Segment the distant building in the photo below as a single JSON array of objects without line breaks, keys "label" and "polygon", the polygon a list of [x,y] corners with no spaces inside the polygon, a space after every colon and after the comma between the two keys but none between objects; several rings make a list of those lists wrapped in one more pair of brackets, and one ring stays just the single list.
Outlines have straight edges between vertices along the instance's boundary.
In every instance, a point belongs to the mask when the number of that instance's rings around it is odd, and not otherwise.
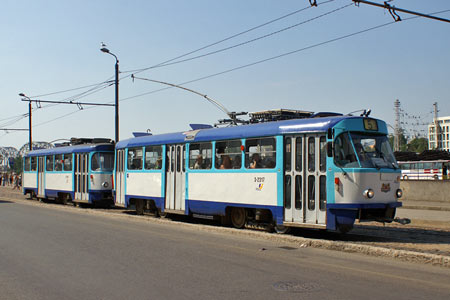
[{"label": "distant building", "polygon": [[429,148],[430,150],[437,149],[441,150],[450,151],[450,116],[445,117],[440,117],[435,120],[432,124],[428,125],[428,132]]}]

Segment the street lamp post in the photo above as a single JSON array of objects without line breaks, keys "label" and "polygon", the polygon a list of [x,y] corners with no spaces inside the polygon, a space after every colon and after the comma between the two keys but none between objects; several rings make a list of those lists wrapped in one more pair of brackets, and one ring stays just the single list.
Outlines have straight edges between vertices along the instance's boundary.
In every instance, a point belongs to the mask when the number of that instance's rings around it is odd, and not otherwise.
[{"label": "street lamp post", "polygon": [[106,47],[102,47],[100,50],[105,53],[112,55],[115,59],[116,60],[115,67],[115,142],[117,143],[119,140],[119,77],[119,61],[116,55],[110,52]]},{"label": "street lamp post", "polygon": [[32,102],[30,98],[23,93],[20,93],[19,96],[23,97],[28,99],[29,103],[29,150],[32,151]]}]

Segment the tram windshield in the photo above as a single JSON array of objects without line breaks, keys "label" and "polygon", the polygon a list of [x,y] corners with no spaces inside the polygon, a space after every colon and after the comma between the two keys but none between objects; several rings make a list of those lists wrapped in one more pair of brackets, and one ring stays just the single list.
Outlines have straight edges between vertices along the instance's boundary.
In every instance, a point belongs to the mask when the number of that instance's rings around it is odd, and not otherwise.
[{"label": "tram windshield", "polygon": [[112,171],[114,168],[114,153],[106,152],[97,152],[92,155],[91,164],[91,170],[94,171]]},{"label": "tram windshield", "polygon": [[387,136],[381,135],[373,135],[357,133],[343,133],[335,139],[334,159],[337,166],[349,168],[384,168],[397,169],[398,165],[388,140]]}]

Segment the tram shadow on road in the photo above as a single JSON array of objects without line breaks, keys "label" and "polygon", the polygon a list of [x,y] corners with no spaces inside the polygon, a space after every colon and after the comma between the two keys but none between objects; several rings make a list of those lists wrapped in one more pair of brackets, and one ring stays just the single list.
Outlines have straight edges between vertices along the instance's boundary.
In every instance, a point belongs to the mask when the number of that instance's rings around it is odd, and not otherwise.
[{"label": "tram shadow on road", "polygon": [[[404,250],[426,253],[450,256],[450,230],[412,226],[405,225],[403,227],[370,223],[368,224],[355,224],[353,230],[345,234],[318,229],[304,228],[292,228],[290,232],[284,235],[315,240],[323,240],[366,245],[377,246],[391,249]],[[163,217],[173,222],[180,223],[198,224],[204,226],[223,227],[219,221],[213,218],[195,218],[190,216],[171,214]],[[268,231],[266,228],[256,228],[247,226],[245,230]],[[130,210],[123,210],[122,213],[132,215],[136,215],[136,211]],[[146,212],[142,217],[159,217],[161,216]]]},{"label": "tram shadow on road", "polygon": [[7,203],[14,203],[12,201],[2,200],[0,200],[0,204]]}]

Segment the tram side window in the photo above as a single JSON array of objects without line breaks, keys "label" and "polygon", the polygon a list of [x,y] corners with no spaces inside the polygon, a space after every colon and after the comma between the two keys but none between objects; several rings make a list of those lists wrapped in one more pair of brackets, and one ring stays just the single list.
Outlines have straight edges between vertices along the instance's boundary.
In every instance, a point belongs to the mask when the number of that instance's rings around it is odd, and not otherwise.
[{"label": "tram side window", "polygon": [[64,171],[72,171],[72,154],[64,154],[64,162],[63,167]]},{"label": "tram side window", "polygon": [[160,170],[162,167],[162,146],[148,146],[146,147],[145,148],[145,169],[148,170]]},{"label": "tram side window", "polygon": [[53,171],[53,156],[46,156],[46,171]]},{"label": "tram side window", "polygon": [[321,172],[325,172],[326,170],[326,164],[327,150],[327,146],[326,139],[323,135],[321,138],[320,136],[320,162],[319,169]]},{"label": "tram side window", "polygon": [[37,171],[37,158],[35,157],[31,157],[31,171]]},{"label": "tram side window", "polygon": [[309,137],[308,140],[308,171],[310,172],[314,172],[316,168],[315,167],[316,161],[315,150],[315,138],[313,137]]},{"label": "tram side window", "polygon": [[342,167],[358,167],[358,162],[351,143],[350,143],[347,132],[340,135],[335,139],[334,148],[334,160],[337,166]]},{"label": "tram side window", "polygon": [[275,138],[262,138],[260,139],[250,139],[246,140],[245,151],[245,162],[246,168],[252,169],[265,168],[271,169],[276,167],[276,142]]},{"label": "tram side window", "polygon": [[215,151],[216,155],[216,159],[215,164],[216,169],[240,169],[242,164],[242,157],[241,144],[242,144],[240,140],[234,140],[230,141],[226,141],[216,142]]},{"label": "tram side window", "polygon": [[194,143],[189,145],[189,169],[211,169],[212,163],[212,143]]},{"label": "tram side window", "polygon": [[26,157],[24,161],[24,171],[30,171],[30,157]]},{"label": "tram side window", "polygon": [[142,170],[143,154],[143,149],[141,148],[129,148],[128,151],[128,159],[127,164],[128,170]]},{"label": "tram side window", "polygon": [[58,155],[55,155],[54,168],[55,171],[62,171],[63,164],[62,155],[62,154]]}]

